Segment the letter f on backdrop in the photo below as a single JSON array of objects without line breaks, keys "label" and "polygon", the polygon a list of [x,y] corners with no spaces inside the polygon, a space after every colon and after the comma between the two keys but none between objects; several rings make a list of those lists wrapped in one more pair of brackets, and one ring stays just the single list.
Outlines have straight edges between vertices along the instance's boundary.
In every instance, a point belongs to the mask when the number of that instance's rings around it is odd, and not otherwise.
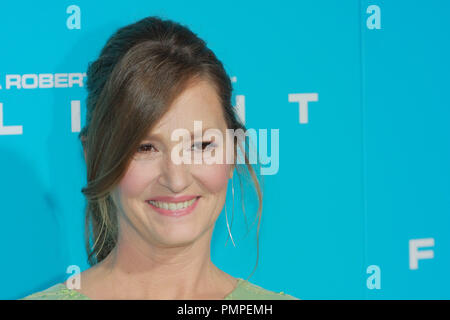
[{"label": "letter f on backdrop", "polygon": [[425,238],[423,239],[411,239],[409,242],[409,267],[412,271],[418,269],[418,260],[423,259],[434,259],[434,250],[419,250],[419,248],[428,247],[434,247],[435,241],[434,243],[434,238]]}]

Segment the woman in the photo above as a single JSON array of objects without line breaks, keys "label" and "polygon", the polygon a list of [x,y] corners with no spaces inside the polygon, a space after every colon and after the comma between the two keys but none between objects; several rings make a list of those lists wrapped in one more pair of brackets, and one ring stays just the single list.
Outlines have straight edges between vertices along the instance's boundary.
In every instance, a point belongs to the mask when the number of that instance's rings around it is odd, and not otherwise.
[{"label": "woman", "polygon": [[[215,223],[225,203],[228,182],[233,176],[233,172],[243,170],[236,164],[238,139],[230,136],[228,129],[246,129],[238,120],[231,104],[232,87],[229,77],[220,62],[206,44],[187,28],[172,21],[150,17],[118,30],[108,41],[97,60],[90,65],[87,74],[87,114],[86,125],[80,133],[87,166],[87,186],[82,190],[87,199],[86,216],[86,246],[92,267],[80,274],[80,289],[71,289],[61,283],[24,299],[297,299],[289,295],[266,290],[241,278],[235,278],[216,267],[210,259],[210,243]],[[245,160],[243,167],[250,171],[259,199],[258,218],[261,213],[262,197],[258,181],[245,151],[240,144]],[[205,139],[195,120],[205,129],[212,128],[218,135],[213,139]],[[180,151],[187,152],[187,160],[196,157],[202,161],[176,163]],[[194,139],[190,142],[188,134],[183,134],[183,144],[173,138],[173,134],[183,128]],[[232,163],[226,161],[231,154]]]}]

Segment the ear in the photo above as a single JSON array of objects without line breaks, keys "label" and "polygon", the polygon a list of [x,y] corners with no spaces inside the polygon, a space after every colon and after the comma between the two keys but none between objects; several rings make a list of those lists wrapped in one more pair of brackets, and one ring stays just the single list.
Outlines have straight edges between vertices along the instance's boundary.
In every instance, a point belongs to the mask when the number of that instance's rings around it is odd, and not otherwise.
[{"label": "ear", "polygon": [[87,159],[87,155],[85,147],[86,140],[86,136],[82,135],[84,136],[81,136],[81,142],[84,154],[85,162]]},{"label": "ear", "polygon": [[234,164],[230,166],[229,175],[229,179],[232,179],[233,177],[235,167]]}]

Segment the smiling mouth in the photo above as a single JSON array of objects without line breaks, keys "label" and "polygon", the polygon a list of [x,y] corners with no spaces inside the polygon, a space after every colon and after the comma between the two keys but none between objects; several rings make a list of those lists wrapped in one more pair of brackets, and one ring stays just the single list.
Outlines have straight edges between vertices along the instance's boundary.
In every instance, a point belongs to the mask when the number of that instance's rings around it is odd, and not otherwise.
[{"label": "smiling mouth", "polygon": [[185,209],[193,205],[194,203],[198,198],[199,197],[194,198],[194,199],[187,201],[175,203],[171,202],[166,202],[149,200],[147,202],[158,208],[172,211]]}]

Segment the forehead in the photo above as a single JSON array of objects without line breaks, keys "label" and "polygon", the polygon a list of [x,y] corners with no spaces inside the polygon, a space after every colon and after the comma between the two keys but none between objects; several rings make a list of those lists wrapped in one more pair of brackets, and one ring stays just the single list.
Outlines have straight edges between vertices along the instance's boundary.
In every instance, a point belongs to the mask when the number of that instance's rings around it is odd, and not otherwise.
[{"label": "forehead", "polygon": [[202,121],[202,128],[216,128],[225,131],[226,125],[219,96],[212,84],[204,80],[200,80],[190,85],[177,97],[169,108],[169,111],[156,124],[147,137],[151,139],[156,139],[169,138],[174,129],[184,128],[192,132],[194,131],[194,121]]}]

